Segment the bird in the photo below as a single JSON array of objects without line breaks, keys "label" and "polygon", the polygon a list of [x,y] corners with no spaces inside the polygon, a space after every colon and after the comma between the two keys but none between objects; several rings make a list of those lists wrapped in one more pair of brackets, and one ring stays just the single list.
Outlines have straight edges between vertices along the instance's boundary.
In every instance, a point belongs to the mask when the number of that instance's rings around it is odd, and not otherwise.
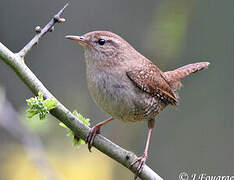
[{"label": "bird", "polygon": [[91,130],[85,140],[88,146],[90,152],[96,135],[100,133],[100,128],[107,123],[115,119],[125,122],[134,122],[147,121],[148,125],[148,133],[145,148],[143,155],[135,159],[130,166],[137,164],[135,179],[139,176],[145,164],[148,154],[149,145],[152,131],[155,125],[156,116],[168,105],[177,106],[179,101],[179,97],[177,91],[182,87],[181,79],[190,74],[207,68],[210,63],[208,62],[199,62],[186,65],[171,71],[164,72],[157,66],[131,46],[128,42],[115,33],[107,31],[92,31],[81,36],[71,35],[67,35],[65,38],[76,41],[83,46],[86,65],[86,77],[89,91],[93,99],[102,110],[110,116],[110,118],[95,125]]}]

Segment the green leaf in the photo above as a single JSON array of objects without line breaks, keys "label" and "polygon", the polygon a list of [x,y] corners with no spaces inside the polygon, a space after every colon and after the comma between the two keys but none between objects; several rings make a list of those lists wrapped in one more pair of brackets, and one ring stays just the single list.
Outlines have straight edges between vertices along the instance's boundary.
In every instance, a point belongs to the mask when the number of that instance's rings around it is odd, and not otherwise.
[{"label": "green leaf", "polygon": [[73,146],[79,146],[81,144],[85,144],[85,141],[82,139],[81,138],[78,142],[77,139],[74,138],[73,141]]},{"label": "green leaf", "polygon": [[[85,141],[84,140],[79,138],[80,137],[76,137],[74,133],[63,123],[62,122],[58,124],[60,125],[60,126],[68,130],[67,135],[68,136],[74,137],[73,138],[73,146],[79,146],[81,144],[85,144]],[[75,110],[74,112],[73,110],[73,115],[75,116],[79,119],[85,124],[89,126],[90,126],[90,120],[85,118],[79,113]]]},{"label": "green leaf", "polygon": [[69,129],[64,123],[60,122],[59,125],[64,128],[67,129]]},{"label": "green leaf", "polygon": [[40,90],[38,93],[38,98],[39,100],[43,100],[43,94]]},{"label": "green leaf", "polygon": [[88,126],[90,126],[90,119],[87,119],[85,118],[79,113],[75,110],[73,111],[73,115],[74,115],[84,123]]},{"label": "green leaf", "polygon": [[48,110],[50,110],[56,107],[57,103],[57,101],[50,99],[45,99],[47,100],[43,100],[45,101],[43,102],[45,106],[46,106]]},{"label": "green leaf", "polygon": [[38,113],[34,112],[29,112],[28,110],[27,117],[27,118],[31,118]]},{"label": "green leaf", "polygon": [[73,114],[74,116],[78,117],[79,115],[79,114],[76,109],[75,111],[74,109]]},{"label": "green leaf", "polygon": [[44,118],[45,120],[46,116],[49,111],[50,110],[56,107],[57,102],[56,100],[48,99],[45,100],[44,101],[42,92],[39,91],[38,94],[38,96],[34,97],[32,97],[26,100],[27,104],[30,107],[27,110],[27,117],[30,118],[31,118],[36,115],[39,114],[39,119],[43,120]]}]

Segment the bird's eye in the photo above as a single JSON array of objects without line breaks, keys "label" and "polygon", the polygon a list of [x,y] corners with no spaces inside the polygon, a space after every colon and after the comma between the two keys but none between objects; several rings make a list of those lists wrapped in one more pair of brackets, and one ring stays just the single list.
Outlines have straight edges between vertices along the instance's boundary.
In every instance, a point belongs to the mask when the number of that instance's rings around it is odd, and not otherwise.
[{"label": "bird's eye", "polygon": [[104,45],[105,44],[105,40],[103,39],[99,39],[98,42],[99,45]]}]

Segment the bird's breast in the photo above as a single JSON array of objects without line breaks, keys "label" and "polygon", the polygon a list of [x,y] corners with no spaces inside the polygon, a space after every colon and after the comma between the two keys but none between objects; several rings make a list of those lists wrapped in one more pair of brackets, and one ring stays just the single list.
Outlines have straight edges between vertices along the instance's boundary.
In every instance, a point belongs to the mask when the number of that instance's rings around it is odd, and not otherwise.
[{"label": "bird's breast", "polygon": [[114,118],[120,120],[129,122],[133,122],[145,120],[148,120],[155,117],[158,113],[160,108],[157,99],[153,98],[142,92],[137,88],[133,85],[126,75],[114,70],[109,72],[103,71],[99,71],[96,69],[95,71],[87,69],[87,77],[88,87],[91,94],[93,98],[96,103],[103,111],[107,113]]}]

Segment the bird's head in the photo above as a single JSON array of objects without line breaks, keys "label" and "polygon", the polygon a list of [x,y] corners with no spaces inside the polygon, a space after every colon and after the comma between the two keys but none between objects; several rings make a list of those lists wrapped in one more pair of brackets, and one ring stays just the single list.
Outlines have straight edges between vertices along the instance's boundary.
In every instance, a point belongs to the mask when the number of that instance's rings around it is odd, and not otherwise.
[{"label": "bird's head", "polygon": [[84,47],[86,59],[90,59],[100,61],[108,61],[112,60],[117,61],[121,59],[121,57],[127,49],[131,48],[131,46],[123,39],[119,36],[111,32],[107,31],[94,31],[85,34],[81,36],[77,36],[69,35],[65,37],[68,39],[73,40],[78,42]]}]

